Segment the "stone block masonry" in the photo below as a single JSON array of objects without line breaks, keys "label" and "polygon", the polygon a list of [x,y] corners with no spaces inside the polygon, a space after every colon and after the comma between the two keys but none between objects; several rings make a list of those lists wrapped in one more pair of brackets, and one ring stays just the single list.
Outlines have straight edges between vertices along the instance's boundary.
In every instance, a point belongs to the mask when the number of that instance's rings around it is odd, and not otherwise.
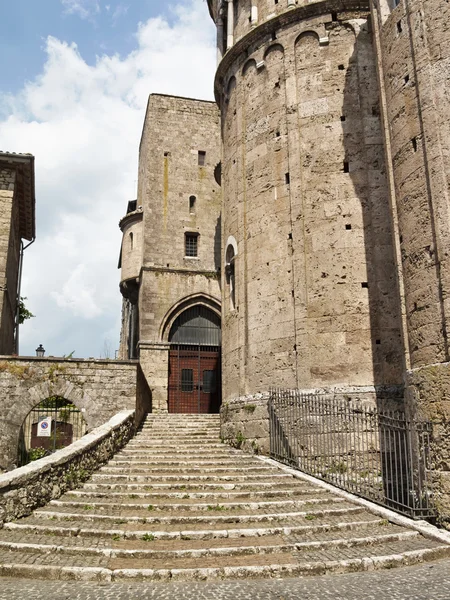
[{"label": "stone block masonry", "polygon": [[46,457],[6,474],[0,475],[0,523],[7,522],[28,515],[36,508],[44,505],[51,500],[58,498],[67,491],[76,487],[85,480],[102,464],[108,460],[129,441],[135,432],[135,413],[131,411],[124,411],[116,415],[107,423],[99,427],[76,442],[50,456]]},{"label": "stone block masonry", "polygon": [[0,469],[10,469],[16,463],[20,431],[23,421],[32,408],[42,400],[53,395],[61,396],[75,404],[82,412],[88,427],[88,431],[103,424],[121,410],[135,410],[139,421],[144,414],[151,411],[151,401],[150,392],[145,380],[140,373],[140,368],[136,362],[47,358],[13,358],[0,356],[0,413],[2,417],[0,425]]}]

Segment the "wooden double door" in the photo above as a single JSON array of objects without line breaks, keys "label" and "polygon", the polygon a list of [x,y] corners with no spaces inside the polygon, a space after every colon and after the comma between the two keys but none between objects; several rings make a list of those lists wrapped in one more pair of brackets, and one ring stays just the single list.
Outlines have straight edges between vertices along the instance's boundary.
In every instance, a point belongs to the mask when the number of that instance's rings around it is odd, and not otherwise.
[{"label": "wooden double door", "polygon": [[220,347],[189,344],[187,345],[172,345],[169,354],[168,408],[170,413],[215,413],[219,412],[221,401],[221,370]]}]

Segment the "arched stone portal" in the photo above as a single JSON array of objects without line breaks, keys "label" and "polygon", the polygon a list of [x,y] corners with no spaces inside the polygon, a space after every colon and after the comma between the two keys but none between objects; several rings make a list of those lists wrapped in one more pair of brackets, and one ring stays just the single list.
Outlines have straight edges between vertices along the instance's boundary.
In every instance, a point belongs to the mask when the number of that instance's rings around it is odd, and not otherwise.
[{"label": "arched stone portal", "polygon": [[190,307],[180,314],[172,324],[169,334],[169,341],[170,345],[169,358],[168,408],[170,413],[215,413],[219,411],[221,400],[221,371],[220,367],[221,333],[221,317],[208,307],[199,304]]}]

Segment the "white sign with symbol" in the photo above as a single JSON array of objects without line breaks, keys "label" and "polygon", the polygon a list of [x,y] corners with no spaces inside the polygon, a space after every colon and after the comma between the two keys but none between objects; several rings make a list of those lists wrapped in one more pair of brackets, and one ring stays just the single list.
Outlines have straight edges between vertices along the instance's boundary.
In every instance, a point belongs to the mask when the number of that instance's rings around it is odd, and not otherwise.
[{"label": "white sign with symbol", "polygon": [[50,437],[51,433],[51,426],[52,418],[50,417],[45,417],[40,419],[38,423],[37,430],[37,437]]}]

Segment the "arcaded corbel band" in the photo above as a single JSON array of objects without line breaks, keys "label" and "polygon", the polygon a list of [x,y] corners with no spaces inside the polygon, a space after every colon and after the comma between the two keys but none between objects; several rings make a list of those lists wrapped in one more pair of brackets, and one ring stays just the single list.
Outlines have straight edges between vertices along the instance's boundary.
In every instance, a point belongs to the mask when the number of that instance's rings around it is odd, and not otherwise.
[{"label": "arcaded corbel band", "polygon": [[227,0],[228,4],[227,25],[227,50],[231,49],[234,44],[234,0]]}]

